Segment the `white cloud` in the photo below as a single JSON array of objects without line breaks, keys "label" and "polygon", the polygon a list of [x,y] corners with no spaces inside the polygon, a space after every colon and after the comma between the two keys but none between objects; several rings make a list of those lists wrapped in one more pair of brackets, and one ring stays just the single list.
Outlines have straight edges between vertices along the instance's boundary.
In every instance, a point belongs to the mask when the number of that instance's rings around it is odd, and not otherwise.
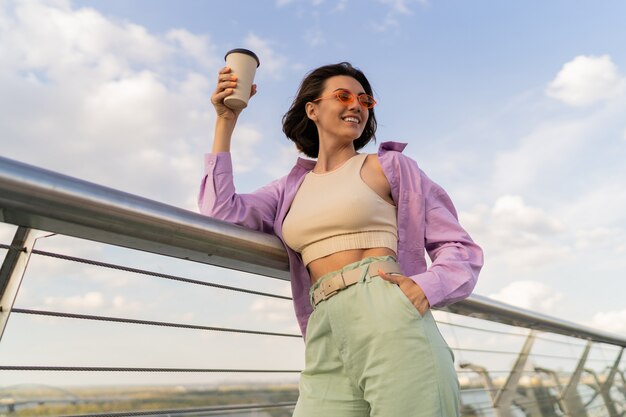
[{"label": "white cloud", "polygon": [[1,222],[0,223],[0,243],[7,245],[8,245],[12,244],[13,238],[17,229],[17,226]]},{"label": "white cloud", "polygon": [[514,190],[518,192],[531,185],[547,171],[567,164],[568,157],[580,150],[584,142],[593,130],[595,120],[574,120],[542,124],[520,140],[517,148],[497,153],[494,160],[494,184],[498,190]]},{"label": "white cloud", "polygon": [[268,299],[259,299],[250,306],[250,311],[259,321],[280,322],[293,322],[293,307],[291,303],[284,300]]},{"label": "white cloud", "polygon": [[79,313],[83,312],[94,313],[102,312],[106,311],[106,314],[130,317],[147,310],[151,307],[136,301],[128,301],[123,295],[106,296],[97,291],[90,291],[83,294],[68,296],[48,296],[43,299],[44,308],[54,311],[65,311],[71,313]]},{"label": "white cloud", "polygon": [[501,280],[503,275],[511,279],[520,278],[529,274],[537,273],[569,257],[572,251],[567,238],[570,232],[559,219],[542,209],[525,203],[521,196],[505,195],[498,198],[492,206],[478,205],[469,211],[462,211],[459,215],[461,222],[473,238],[485,251],[486,263],[481,274],[480,284],[491,286],[497,283],[492,280]]},{"label": "white cloud", "polygon": [[232,145],[233,170],[237,173],[249,172],[257,168],[261,162],[261,159],[254,146],[262,141],[262,134],[256,129],[249,125],[239,124],[233,134]]},{"label": "white cloud", "polygon": [[281,79],[284,68],[287,66],[287,58],[284,56],[276,52],[272,47],[272,42],[266,39],[261,38],[251,33],[245,38],[244,45],[255,52],[259,58],[260,64],[260,70],[262,67],[262,72],[267,74],[276,79]]},{"label": "white cloud", "polygon": [[550,287],[542,283],[534,281],[514,281],[496,293],[490,294],[489,297],[503,302],[523,308],[547,314],[554,314],[558,309],[559,303],[563,300],[563,295]]},{"label": "white cloud", "polygon": [[298,157],[306,157],[300,153],[292,142],[285,145],[281,144],[275,144],[271,147],[276,150],[274,159],[272,164],[265,164],[263,167],[264,171],[268,173],[270,177],[275,178],[281,177],[290,171],[296,162]]},{"label": "white cloud", "polygon": [[429,6],[429,0],[378,0],[378,2],[388,7],[389,9],[385,15],[381,22],[374,24],[373,28],[377,31],[382,32],[394,27],[398,27],[400,23],[397,16],[413,15],[413,11],[410,5],[417,3],[424,7]]},{"label": "white cloud", "polygon": [[326,39],[325,38],[324,33],[319,26],[318,26],[306,31],[304,36],[304,40],[310,45],[308,46],[314,47],[322,45],[326,43]]},{"label": "white cloud", "polygon": [[[208,147],[207,131],[215,117],[209,98],[214,88],[214,76],[209,80],[206,76],[222,65],[208,36],[195,34],[181,29],[172,29],[164,35],[153,34],[142,26],[108,18],[94,9],[73,7],[69,1],[4,2],[0,11],[0,92],[0,126],[6,139],[2,143],[3,156],[115,188],[195,210],[195,195],[202,172],[201,155]],[[258,138],[250,126],[240,133],[246,146],[238,168],[255,167],[256,153],[252,147]],[[268,48],[269,42],[252,37],[262,48],[268,68],[278,73],[285,60]]]},{"label": "white cloud", "polygon": [[541,234],[549,233],[557,233],[563,230],[563,226],[559,220],[549,216],[542,210],[538,208],[529,206],[525,204],[521,196],[511,195],[506,195],[501,197],[496,201],[492,210],[494,218],[498,225],[522,231]]},{"label": "white cloud", "polygon": [[345,10],[347,6],[348,2],[348,0],[338,0],[337,2],[336,0],[335,6],[333,10],[333,12],[340,12]]},{"label": "white cloud", "polygon": [[[101,136],[101,132],[106,132],[111,144],[120,145],[119,141],[131,132],[136,132],[133,136],[133,141],[137,141],[144,145],[148,145],[150,140],[163,134],[165,130],[164,126],[168,92],[166,88],[158,79],[157,75],[148,71],[143,71],[121,79],[108,81],[96,86],[90,95],[85,96],[83,104],[82,130],[89,137]],[[106,146],[107,138],[101,137],[102,143]]]},{"label": "white cloud", "polygon": [[539,208],[527,205],[521,196],[511,195],[505,195],[498,198],[492,207],[481,205],[476,207],[471,211],[460,213],[461,222],[469,229],[493,245],[494,249],[501,248],[505,251],[514,249],[520,256],[520,250],[526,250],[545,246],[549,238],[558,236],[566,230],[560,221]]},{"label": "white cloud", "polygon": [[138,301],[128,301],[125,296],[117,295],[112,298],[108,310],[113,314],[120,316],[126,316],[126,317],[135,315],[139,313],[144,313],[150,307]]},{"label": "white cloud", "polygon": [[621,230],[616,228],[602,227],[596,227],[588,229],[581,229],[576,231],[576,246],[580,249],[584,249],[607,245],[611,245],[612,246],[617,245],[617,242],[622,241],[623,234]]},{"label": "white cloud", "polygon": [[195,60],[207,69],[219,65],[216,55],[215,46],[210,41],[208,36],[199,36],[183,29],[175,29],[169,31],[166,36],[166,39],[176,42],[181,48],[184,53]]},{"label": "white cloud", "polygon": [[622,335],[626,334],[626,309],[618,311],[600,312],[594,314],[589,325],[593,328],[599,329],[619,335]]},{"label": "white cloud", "polygon": [[[411,14],[412,10],[410,9],[409,4],[416,2],[413,0],[378,0],[378,2],[390,7],[391,12],[399,14]],[[424,3],[424,1],[420,1],[420,3]]]},{"label": "white cloud", "polygon": [[566,63],[561,70],[549,84],[546,90],[547,95],[572,106],[586,106],[601,101],[608,100],[623,94],[626,88],[626,79],[620,75],[616,66],[609,55],[595,56],[587,56],[581,55]]},{"label": "white cloud", "polygon": [[4,68],[29,68],[42,71],[50,81],[59,82],[66,80],[78,81],[96,75],[107,77],[121,74],[130,69],[133,64],[158,64],[172,52],[172,48],[147,32],[142,26],[126,23],[115,23],[107,19],[95,10],[86,8],[73,10],[68,1],[46,2],[29,1],[9,3],[12,13],[2,22],[3,54]]},{"label": "white cloud", "polygon": [[45,297],[44,302],[45,306],[54,310],[68,311],[73,312],[77,310],[90,309],[97,309],[102,307],[105,303],[103,295],[99,292],[89,292],[82,295],[78,295],[65,297]]},{"label": "white cloud", "polygon": [[604,177],[599,184],[585,192],[579,192],[576,198],[564,205],[561,211],[561,217],[571,224],[576,224],[578,228],[582,230],[605,229],[613,229],[617,227],[626,220],[626,184],[620,183],[624,181],[620,177],[612,178]]},{"label": "white cloud", "polygon": [[278,7],[282,7],[295,2],[295,0],[276,0],[276,6]]}]

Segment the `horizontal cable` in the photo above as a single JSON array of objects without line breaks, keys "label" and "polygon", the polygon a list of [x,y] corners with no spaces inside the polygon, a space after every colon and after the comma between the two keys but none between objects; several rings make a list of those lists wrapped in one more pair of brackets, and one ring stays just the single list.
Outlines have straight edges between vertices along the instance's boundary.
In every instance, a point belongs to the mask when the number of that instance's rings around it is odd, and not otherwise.
[{"label": "horizontal cable", "polygon": [[[549,398],[553,398],[549,401],[556,404],[561,397],[561,393],[558,392],[557,387],[552,387],[540,385],[536,388],[550,389],[554,391],[557,391],[555,396]],[[504,392],[514,390],[512,391],[517,391],[518,387],[508,388],[501,387],[499,388],[494,388],[493,390],[489,390],[485,388],[476,388],[472,390],[477,391],[482,391],[486,392],[493,391],[502,391]],[[487,401],[479,401],[467,403],[473,405],[492,404],[492,399]],[[516,401],[516,405],[517,404],[521,405],[535,402],[535,400],[529,399],[527,398],[521,401]],[[576,393],[571,395],[571,397],[575,397],[580,399],[583,404],[586,400],[577,390]],[[591,400],[588,404],[590,404],[598,397],[597,394]],[[527,389],[532,390],[534,387],[527,387]],[[461,393],[465,392],[470,390],[461,390]],[[538,398],[537,402],[541,402],[542,400]],[[547,399],[542,401],[548,401]]]},{"label": "horizontal cable", "polygon": [[[450,348],[455,351],[471,352],[486,353],[501,354],[518,355],[521,353],[519,352],[504,351],[481,349],[464,348],[454,347],[451,346]],[[557,355],[553,355],[534,353],[530,352],[525,356],[540,357],[564,360],[578,360],[581,358],[572,357],[568,357]],[[610,360],[592,359],[587,359],[587,361],[599,361],[610,362]]]},{"label": "horizontal cable", "polygon": [[302,338],[301,334],[295,334],[272,332],[217,327],[164,322],[144,320],[123,318],[103,316],[78,314],[59,312],[14,308],[10,311],[14,313],[66,318],[113,322],[144,325],[199,330],[227,332],[249,334],[288,337]]},{"label": "horizontal cable", "polygon": [[501,354],[519,355],[519,352],[502,351],[492,350],[481,349],[463,348],[449,346],[451,347],[449,348],[455,351],[472,352],[488,353]]},{"label": "horizontal cable", "polygon": [[[476,373],[476,371],[467,369],[459,369],[455,371],[458,373]],[[487,371],[491,374],[492,373],[509,373],[512,371],[510,370],[491,370]],[[524,372],[532,372],[530,371],[521,371]]]},{"label": "horizontal cable", "polygon": [[463,328],[472,330],[481,331],[489,333],[506,335],[513,336],[528,337],[528,334],[526,334],[511,332],[502,331],[483,328],[472,326],[458,324],[444,321],[440,320],[436,320],[437,323],[447,325],[453,327]]},{"label": "horizontal cable", "polygon": [[[586,344],[586,342],[580,343],[575,343],[568,341],[556,340],[540,335],[536,335],[534,339],[546,341],[551,343],[562,344],[580,348],[582,347],[584,348]],[[579,341],[582,339],[571,337],[573,336],[567,336],[572,339],[579,340]]]},{"label": "horizontal cable", "polygon": [[26,248],[25,247],[12,245],[0,244],[0,249],[14,250],[22,252],[26,252]]},{"label": "horizontal cable", "polygon": [[475,388],[461,389],[461,393],[478,391],[481,392],[486,392],[495,391],[493,392],[500,390],[496,388],[492,389],[491,390],[483,387],[480,388]]},{"label": "horizontal cable", "polygon": [[[577,361],[581,358],[577,357],[573,357],[554,355],[535,353],[531,353],[533,352],[529,353],[529,356],[536,357],[540,357],[553,359],[568,360],[573,360]],[[587,359],[590,360],[592,359]]]},{"label": "horizontal cable", "polygon": [[159,373],[300,373],[302,370],[248,369],[224,369],[202,368],[152,368],[130,367],[84,367],[62,366],[24,366],[16,365],[14,366],[0,365],[0,371],[37,371],[70,372],[136,372]]},{"label": "horizontal cable", "polygon": [[250,410],[263,410],[279,408],[288,408],[295,407],[296,403],[294,402],[281,402],[273,404],[246,404],[226,406],[222,406],[202,407],[182,409],[161,410],[126,412],[112,412],[92,414],[67,415],[62,417],[105,417],[103,416],[118,417],[146,416],[157,415],[174,415],[178,414],[182,415],[186,414],[221,412],[227,411]]},{"label": "horizontal cable", "polygon": [[172,280],[192,284],[205,286],[244,293],[269,297],[287,300],[292,300],[291,297],[262,292],[224,285],[186,278],[134,268],[91,260],[87,259],[38,250],[33,250],[32,253],[38,255],[52,257],[69,261],[107,268],[149,276]]}]

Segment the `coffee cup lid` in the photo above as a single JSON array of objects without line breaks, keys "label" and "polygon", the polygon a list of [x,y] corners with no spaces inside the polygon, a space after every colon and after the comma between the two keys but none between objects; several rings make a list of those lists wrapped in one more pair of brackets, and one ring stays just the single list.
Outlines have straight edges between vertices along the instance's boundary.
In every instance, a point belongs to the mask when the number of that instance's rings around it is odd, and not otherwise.
[{"label": "coffee cup lid", "polygon": [[231,50],[227,52],[224,59],[230,54],[235,53],[241,53],[246,54],[252,57],[256,60],[257,64],[257,67],[260,67],[260,63],[259,59],[255,53],[247,49],[241,48],[237,48]]}]

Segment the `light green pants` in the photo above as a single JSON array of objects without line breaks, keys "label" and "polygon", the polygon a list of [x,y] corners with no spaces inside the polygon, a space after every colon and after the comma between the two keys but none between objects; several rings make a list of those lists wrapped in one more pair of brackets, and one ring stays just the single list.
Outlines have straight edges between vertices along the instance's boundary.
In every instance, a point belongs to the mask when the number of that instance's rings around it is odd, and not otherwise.
[{"label": "light green pants", "polygon": [[[398,286],[390,283],[377,276],[367,276],[367,267],[362,267],[363,275],[360,281],[318,304],[310,317],[307,329],[305,370],[301,373],[299,398],[293,416],[298,417],[455,417],[459,415],[459,386],[453,363],[453,354],[440,334],[430,311],[422,317]],[[395,259],[394,257],[370,257],[346,266],[342,270],[356,269],[374,261]],[[334,275],[337,271],[324,276],[312,287],[311,292],[324,280]]]}]

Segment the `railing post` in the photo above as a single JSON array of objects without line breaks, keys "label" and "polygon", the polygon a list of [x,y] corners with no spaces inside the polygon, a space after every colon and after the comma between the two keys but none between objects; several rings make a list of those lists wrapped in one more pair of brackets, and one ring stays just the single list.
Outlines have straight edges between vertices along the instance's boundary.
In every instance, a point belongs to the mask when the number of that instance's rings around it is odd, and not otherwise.
[{"label": "railing post", "polygon": [[[531,380],[529,386],[523,388],[523,393],[518,390],[517,394],[513,400],[513,403],[522,409],[527,417],[556,417],[553,406],[554,402],[550,398],[548,389],[542,386],[540,381],[536,384]],[[551,409],[542,406],[542,404],[546,403],[549,402],[552,407]]]},{"label": "railing post", "polygon": [[529,354],[535,339],[535,331],[531,330],[506,381],[497,393],[494,400],[494,407],[498,416],[501,417],[514,417],[511,408],[514,399],[517,394],[517,388],[525,366],[527,362]]},{"label": "railing post", "polygon": [[578,387],[582,373],[584,370],[584,366],[593,343],[589,340],[580,358],[576,368],[569,380],[568,383],[561,393],[562,405],[564,414],[573,417],[587,417],[585,407],[581,400],[580,395],[578,391]]},{"label": "railing post", "polygon": [[494,387],[492,379],[489,374],[487,369],[483,367],[469,363],[462,363],[458,366],[463,369],[469,369],[475,372],[481,376],[486,389],[493,404],[495,397],[496,391]]},{"label": "railing post", "polygon": [[[527,397],[525,403],[529,405],[526,410],[526,415],[530,417],[557,417],[561,414],[557,414],[555,407],[559,403],[558,392],[556,396],[551,392],[549,387],[543,385],[540,377],[537,377],[537,384],[531,384],[526,390],[523,397]],[[531,401],[531,395],[533,401]]]},{"label": "railing post", "polygon": [[43,236],[46,232],[22,227],[18,227],[13,239],[11,246],[6,255],[3,263],[0,269],[0,342],[1,340],[16,297],[29,261],[33,246],[38,238]]},{"label": "railing post", "polygon": [[617,357],[606,378],[603,382],[598,381],[601,395],[609,412],[609,417],[621,417],[624,415],[618,412],[614,402],[610,395],[610,391],[612,387],[615,376],[623,354],[624,348],[622,347]]},{"label": "railing post", "polygon": [[620,376],[622,380],[622,387],[618,389],[621,391],[625,398],[626,398],[626,378],[624,374],[625,373],[620,370],[617,371]]},{"label": "railing post", "polygon": [[[539,373],[544,373],[551,376],[554,382],[556,391],[558,396],[556,402],[562,412],[571,417],[570,414],[565,411],[567,407],[564,403],[563,394],[564,390],[559,378],[558,374],[553,370],[541,367],[535,367],[535,371]],[[555,415],[552,411],[551,415]]]}]

